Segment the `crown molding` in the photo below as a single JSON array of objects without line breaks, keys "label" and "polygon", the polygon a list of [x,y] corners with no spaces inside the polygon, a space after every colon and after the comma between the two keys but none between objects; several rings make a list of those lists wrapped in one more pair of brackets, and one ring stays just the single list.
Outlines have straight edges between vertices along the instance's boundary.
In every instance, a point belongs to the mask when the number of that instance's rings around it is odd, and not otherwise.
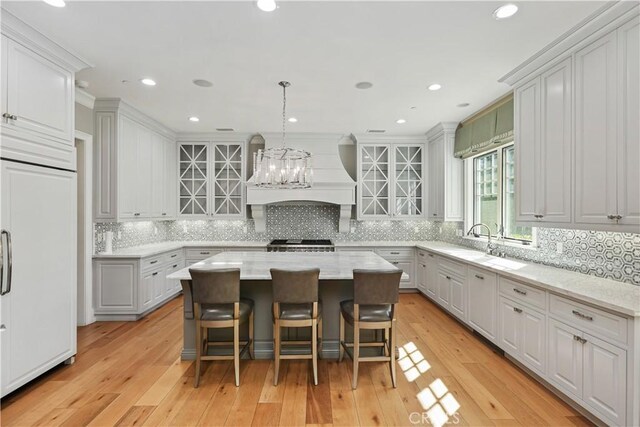
[{"label": "crown molding", "polygon": [[619,26],[626,21],[638,15],[640,8],[637,1],[613,1],[607,3],[521,64],[499,79],[498,82],[506,83],[512,86],[538,71],[544,66],[563,59],[586,44],[591,42],[593,38],[599,37]]},{"label": "crown molding", "polygon": [[217,131],[215,132],[180,132],[175,135],[178,142],[245,142],[245,143],[251,140],[257,134],[253,133],[245,132],[228,131],[224,132]]},{"label": "crown molding", "polygon": [[93,110],[96,98],[84,90],[76,87],[75,90],[75,103],[82,105],[88,108]]},{"label": "crown molding", "polygon": [[441,136],[446,133],[455,134],[459,124],[459,122],[441,122],[436,125],[428,131],[426,133],[426,137],[428,141],[433,141]]},{"label": "crown molding", "polygon": [[73,71],[74,73],[86,68],[93,68],[93,64],[78,54],[61,46],[5,9],[1,7],[1,12],[2,16],[0,26],[2,34],[15,41],[31,49],[54,62],[62,65],[69,70]]},{"label": "crown molding", "polygon": [[110,112],[124,115],[128,118],[135,121],[153,131],[169,138],[175,140],[176,136],[176,132],[162,124],[126,102],[119,98],[96,98],[94,105],[94,114],[100,112]]}]

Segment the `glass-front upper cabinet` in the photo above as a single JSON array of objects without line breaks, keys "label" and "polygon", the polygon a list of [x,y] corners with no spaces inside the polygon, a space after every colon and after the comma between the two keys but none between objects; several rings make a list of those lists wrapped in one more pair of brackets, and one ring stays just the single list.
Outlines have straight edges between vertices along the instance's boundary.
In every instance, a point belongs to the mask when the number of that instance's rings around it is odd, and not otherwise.
[{"label": "glass-front upper cabinet", "polygon": [[358,219],[414,219],[424,216],[425,194],[425,143],[416,138],[393,138],[386,140],[367,136],[363,138],[358,138]]},{"label": "glass-front upper cabinet", "polygon": [[208,188],[209,180],[208,143],[180,143],[178,157],[179,165],[179,207],[178,211],[180,216],[206,216],[208,213]]},{"label": "glass-front upper cabinet", "polygon": [[243,145],[231,143],[216,143],[212,144],[213,156],[213,192],[212,215],[219,216],[240,216],[244,214],[244,204],[243,200],[244,192],[243,159]]},{"label": "glass-front upper cabinet", "polygon": [[245,142],[180,142],[179,147],[179,216],[187,217],[242,218],[245,214]]}]

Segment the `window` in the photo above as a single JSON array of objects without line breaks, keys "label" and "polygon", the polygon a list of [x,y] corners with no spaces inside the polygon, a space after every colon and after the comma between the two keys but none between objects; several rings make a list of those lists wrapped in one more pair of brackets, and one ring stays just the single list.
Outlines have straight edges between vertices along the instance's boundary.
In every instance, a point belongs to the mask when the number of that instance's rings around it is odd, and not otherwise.
[{"label": "window", "polygon": [[[490,227],[492,235],[500,235],[506,239],[524,242],[532,242],[532,227],[516,226],[515,219],[516,214],[515,207],[515,173],[514,148],[512,144],[478,156],[472,159],[473,177],[473,223],[484,223]],[[486,229],[478,227],[475,231],[480,234],[486,235]]]}]

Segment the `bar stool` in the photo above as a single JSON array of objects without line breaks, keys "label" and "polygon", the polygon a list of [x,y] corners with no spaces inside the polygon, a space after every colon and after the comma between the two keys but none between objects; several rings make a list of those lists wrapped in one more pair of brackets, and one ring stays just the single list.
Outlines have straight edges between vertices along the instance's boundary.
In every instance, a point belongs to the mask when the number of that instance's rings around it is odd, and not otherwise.
[{"label": "bar stool", "polygon": [[[313,269],[292,271],[275,269],[271,269],[273,296],[274,342],[274,358],[275,362],[274,385],[278,384],[280,359],[311,359],[313,368],[314,384],[317,385],[318,340],[322,344],[322,307],[318,297],[318,281],[320,269]],[[282,341],[281,332],[282,327],[311,327],[311,341]],[[311,344],[311,354],[295,355],[291,354],[281,355],[281,345],[299,345],[301,344]]]},{"label": "bar stool", "polygon": [[[192,281],[192,292],[196,330],[196,367],[194,387],[198,388],[200,377],[202,360],[234,360],[235,378],[235,384],[239,387],[239,363],[241,355],[248,350],[251,358],[253,359],[253,331],[254,315],[253,311],[254,303],[251,299],[240,299],[240,269],[203,270],[195,269],[189,269]],[[233,328],[233,342],[209,341],[208,329]],[[223,346],[225,345],[233,345],[233,355],[208,355],[209,346]],[[247,341],[239,341],[239,326],[248,321],[249,325],[249,336]]]},{"label": "bar stool", "polygon": [[[390,365],[390,370],[393,387],[396,387],[395,349],[396,345],[396,305],[398,301],[399,287],[402,270],[388,271],[366,270],[353,270],[354,299],[340,302],[341,312],[339,330],[339,359],[341,363],[345,350],[353,361],[353,371],[352,388],[357,389],[358,373],[358,366],[360,362],[388,361]],[[372,330],[384,330],[384,341],[360,342],[360,333],[361,329]],[[380,356],[360,356],[360,347],[383,347],[384,354]],[[345,321],[354,327],[353,343],[346,343],[345,338]]]}]

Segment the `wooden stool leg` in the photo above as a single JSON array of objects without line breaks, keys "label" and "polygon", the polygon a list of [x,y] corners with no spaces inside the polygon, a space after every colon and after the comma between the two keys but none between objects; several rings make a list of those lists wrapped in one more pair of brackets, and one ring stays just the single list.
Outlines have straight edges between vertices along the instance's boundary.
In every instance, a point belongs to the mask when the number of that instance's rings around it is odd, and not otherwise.
[{"label": "wooden stool leg", "polygon": [[390,330],[389,328],[385,328],[384,331],[384,339],[385,343],[384,350],[384,354],[385,356],[389,356],[390,352],[390,339],[389,334]]},{"label": "wooden stool leg", "polygon": [[344,354],[344,351],[343,344],[345,337],[345,321],[343,316],[340,312],[339,327],[339,362],[342,362]]},{"label": "wooden stool leg", "polygon": [[274,386],[278,386],[278,382],[280,363],[280,350],[281,332],[279,322],[278,320],[275,320],[274,325],[274,382]]},{"label": "wooden stool leg", "polygon": [[202,346],[203,348],[202,341],[202,329],[200,326],[200,322],[196,320],[196,336],[195,340],[196,346],[196,360],[195,371],[194,388],[198,388],[199,384],[201,368],[201,360]]},{"label": "wooden stool leg", "polygon": [[235,383],[238,388],[240,381],[239,382],[240,369],[239,363],[240,361],[239,336],[239,320],[235,318],[233,327],[234,329],[234,336],[233,340],[234,340],[233,344],[234,348],[234,361],[235,379]]},{"label": "wooden stool leg", "polygon": [[252,309],[249,319],[249,355],[251,359],[255,359],[254,348],[254,313]]},{"label": "wooden stool leg", "polygon": [[360,336],[359,323],[358,321],[354,321],[354,329],[353,336],[354,334],[353,345],[353,372],[352,387],[354,390],[357,388],[358,376],[359,356],[359,352],[360,348],[359,343]]},{"label": "wooden stool leg", "polygon": [[393,319],[391,327],[391,334],[390,357],[390,366],[392,382],[394,389],[397,386],[396,381],[396,348],[395,350],[396,344],[396,321],[397,320]]},{"label": "wooden stool leg", "polygon": [[318,338],[317,319],[312,319],[312,336],[311,340],[312,350],[312,361],[313,373],[314,385],[318,384],[317,376],[318,366],[317,358],[318,360]]},{"label": "wooden stool leg", "polygon": [[322,318],[320,318],[318,322],[318,337],[319,343],[318,356],[319,358],[323,358],[322,347],[323,349],[323,344],[322,340],[323,336],[323,331],[322,326],[323,328]]}]

